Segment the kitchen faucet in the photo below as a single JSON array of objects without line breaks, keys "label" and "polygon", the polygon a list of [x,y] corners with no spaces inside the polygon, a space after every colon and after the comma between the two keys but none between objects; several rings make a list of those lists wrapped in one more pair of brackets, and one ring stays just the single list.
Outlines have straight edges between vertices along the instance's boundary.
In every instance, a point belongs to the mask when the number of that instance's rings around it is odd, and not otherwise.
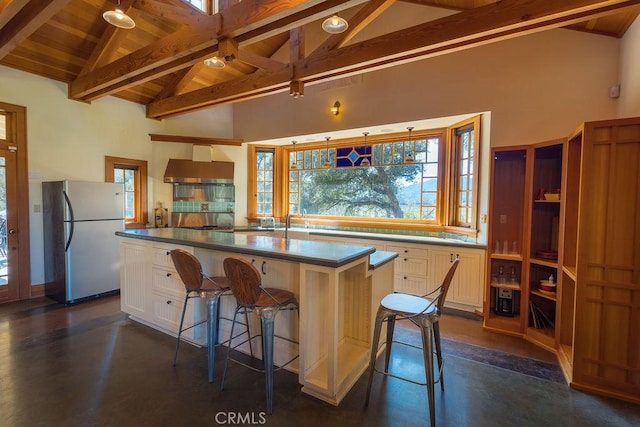
[{"label": "kitchen faucet", "polygon": [[305,228],[308,228],[309,226],[309,220],[307,216],[307,210],[305,209],[303,209],[302,214],[302,218],[303,216]]},{"label": "kitchen faucet", "polygon": [[285,221],[285,239],[288,239],[288,231],[291,226],[291,215],[289,212],[286,216]]}]

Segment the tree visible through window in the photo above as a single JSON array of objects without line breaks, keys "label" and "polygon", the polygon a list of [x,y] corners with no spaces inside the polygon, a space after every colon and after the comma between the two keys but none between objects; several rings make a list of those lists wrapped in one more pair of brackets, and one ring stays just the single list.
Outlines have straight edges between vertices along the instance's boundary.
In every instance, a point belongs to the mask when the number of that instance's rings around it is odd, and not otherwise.
[{"label": "tree visible through window", "polygon": [[434,231],[454,231],[468,234],[477,233],[477,190],[480,115],[446,128],[434,129],[391,135],[380,135],[370,139],[352,138],[336,141],[317,142],[285,146],[249,146],[249,185],[251,197],[248,207],[249,218],[272,215],[282,218],[288,213],[295,215],[305,214],[331,225],[394,228]]},{"label": "tree visible through window", "polygon": [[[345,217],[402,219],[422,221],[434,221],[437,213],[438,164],[440,136],[430,136],[416,141],[381,143],[365,146],[346,147],[297,151],[291,154],[291,162],[296,164],[295,169],[289,172],[289,212],[294,214],[304,212],[310,215],[319,215]],[[329,156],[330,169],[325,167],[326,152]],[[411,161],[406,163],[407,152],[411,153]],[[366,157],[366,164],[361,162]]]}]

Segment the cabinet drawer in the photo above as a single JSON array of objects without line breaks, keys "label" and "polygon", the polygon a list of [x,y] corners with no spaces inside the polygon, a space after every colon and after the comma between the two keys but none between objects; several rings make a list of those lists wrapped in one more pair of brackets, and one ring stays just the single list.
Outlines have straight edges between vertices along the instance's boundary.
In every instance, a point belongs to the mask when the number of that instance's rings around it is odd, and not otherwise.
[{"label": "cabinet drawer", "polygon": [[163,292],[168,293],[177,297],[184,298],[185,291],[185,287],[178,274],[174,269],[153,267],[152,270],[152,292]]},{"label": "cabinet drawer", "polygon": [[397,273],[407,274],[414,275],[422,276],[426,277],[428,272],[428,262],[426,258],[415,258],[401,255],[394,260],[394,266]]},{"label": "cabinet drawer", "polygon": [[[180,323],[180,319],[184,302],[183,298],[161,294],[153,294],[151,297],[151,303],[152,311],[150,320],[153,324],[174,334],[177,335]],[[206,318],[206,310],[202,307],[203,301],[200,297],[189,300],[185,317],[184,325],[189,326],[197,322]],[[189,340],[197,342],[206,342],[206,323],[183,332],[183,337]]]},{"label": "cabinet drawer", "polygon": [[428,249],[412,247],[410,246],[388,245],[386,247],[386,251],[393,251],[398,253],[400,258],[407,257],[418,258],[422,258],[426,259],[428,256]]},{"label": "cabinet drawer", "polygon": [[394,291],[399,292],[421,296],[427,293],[427,277],[396,274],[394,277]]},{"label": "cabinet drawer", "polygon": [[176,249],[181,249],[193,254],[193,248],[191,247],[175,245],[165,244],[154,244],[152,254],[152,261],[154,265],[171,269],[175,269],[173,263],[169,254],[171,250]]}]

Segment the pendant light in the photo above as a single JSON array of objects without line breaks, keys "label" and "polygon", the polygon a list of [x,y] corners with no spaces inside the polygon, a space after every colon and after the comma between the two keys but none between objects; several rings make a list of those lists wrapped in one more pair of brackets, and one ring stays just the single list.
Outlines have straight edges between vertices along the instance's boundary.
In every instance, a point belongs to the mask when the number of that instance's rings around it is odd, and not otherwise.
[{"label": "pendant light", "polygon": [[[405,155],[404,163],[414,163],[414,159],[412,154],[410,151],[409,153]],[[411,142],[414,149],[413,151],[415,151],[415,145],[412,140],[411,138],[411,134],[412,130],[414,127],[407,127],[407,129],[409,132],[409,142]]]},{"label": "pendant light", "polygon": [[135,27],[135,21],[121,10],[120,4],[120,0],[118,0],[118,4],[115,10],[109,11],[103,13],[103,18],[110,24],[123,29],[131,29]]},{"label": "pendant light", "polygon": [[[364,157],[360,164],[360,166],[366,167],[370,166],[370,162],[368,158],[366,157]],[[369,132],[363,132],[364,138],[364,142],[365,154],[366,156],[367,138]]]},{"label": "pendant light", "polygon": [[323,165],[326,169],[331,168],[331,164],[329,160],[329,141],[331,137],[325,137],[326,141],[326,159]]},{"label": "pendant light", "polygon": [[297,142],[298,141],[292,141],[293,146],[292,150],[293,156],[294,158],[292,162],[291,161],[290,169],[294,170],[297,169],[297,154],[295,150],[295,146]]},{"label": "pendant light", "polygon": [[226,66],[225,61],[222,60],[216,56],[212,57],[204,60],[204,63],[207,67],[215,69],[222,69]]},{"label": "pendant light", "polygon": [[322,29],[326,32],[330,34],[339,34],[347,30],[348,26],[348,22],[343,18],[342,18],[337,15],[334,15],[325,19],[322,24]]}]

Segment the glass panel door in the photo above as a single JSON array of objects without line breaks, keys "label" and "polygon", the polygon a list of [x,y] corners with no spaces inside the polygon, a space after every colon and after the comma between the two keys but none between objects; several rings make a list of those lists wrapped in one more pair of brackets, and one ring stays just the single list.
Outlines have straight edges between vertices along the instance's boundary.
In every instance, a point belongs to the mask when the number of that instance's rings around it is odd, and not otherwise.
[{"label": "glass panel door", "polygon": [[14,250],[17,246],[17,238],[15,228],[15,219],[13,215],[16,198],[16,150],[7,142],[8,124],[5,115],[0,112],[0,302],[18,299],[19,291],[17,280],[12,279],[16,272],[11,269]]}]

